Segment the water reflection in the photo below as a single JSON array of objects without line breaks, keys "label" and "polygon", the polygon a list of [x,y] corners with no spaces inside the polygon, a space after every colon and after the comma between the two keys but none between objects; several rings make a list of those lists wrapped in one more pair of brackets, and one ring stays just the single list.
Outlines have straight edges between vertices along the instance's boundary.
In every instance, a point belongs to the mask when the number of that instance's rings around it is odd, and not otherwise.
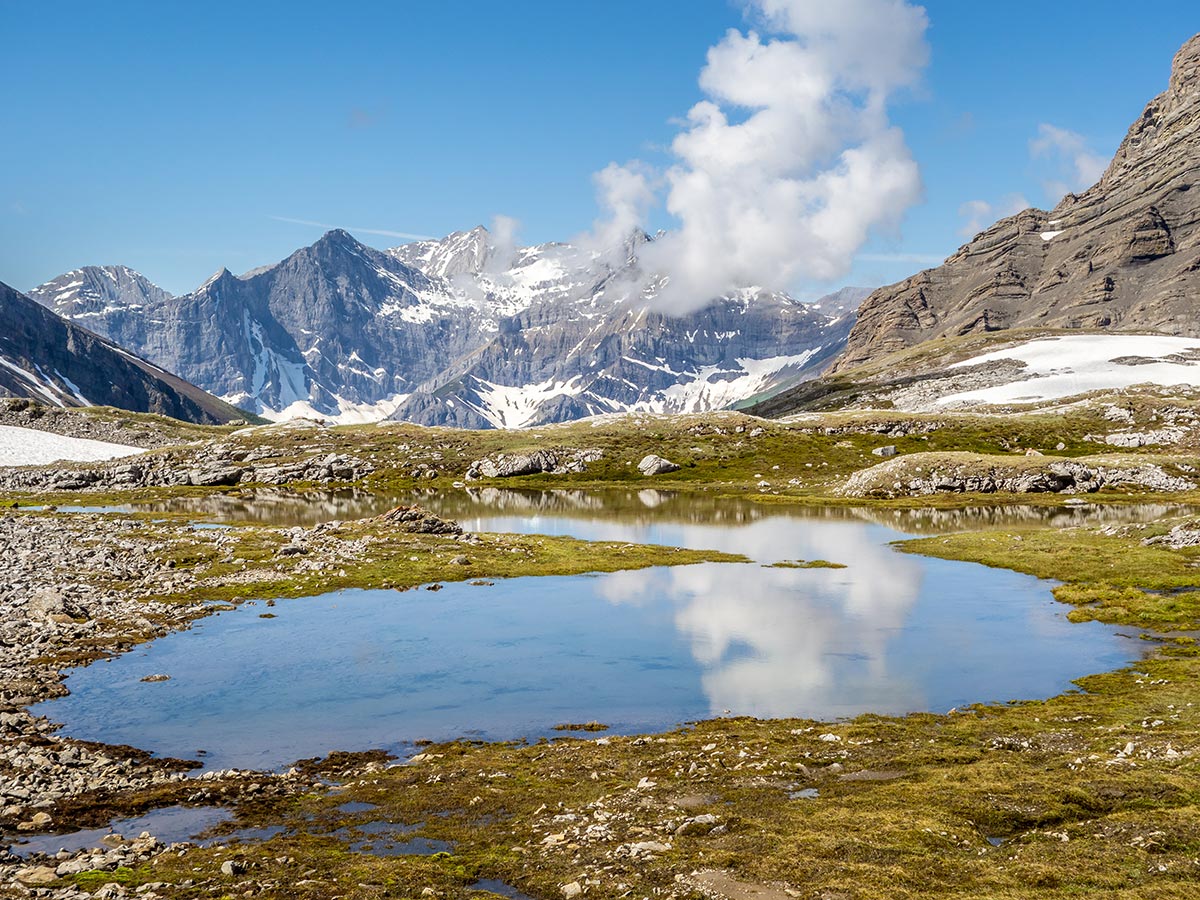
[{"label": "water reflection", "polygon": [[867,710],[898,711],[928,708],[927,692],[911,678],[890,676],[887,651],[890,638],[904,625],[920,594],[924,573],[921,561],[900,555],[887,546],[881,529],[847,523],[836,528],[811,522],[775,519],[740,528],[726,535],[690,534],[686,541],[690,546],[724,543],[723,549],[771,562],[784,559],[829,559],[847,563],[844,569],[794,569],[761,567],[751,575],[735,566],[690,567],[619,573],[606,580],[600,593],[611,602],[638,602],[642,597],[671,597],[676,628],[689,639],[693,656],[703,669],[702,681],[712,715],[728,709],[763,717],[791,716],[804,709],[806,715],[828,717]]},{"label": "water reflection", "polygon": [[864,507],[812,507],[766,504],[696,492],[671,492],[652,488],[595,490],[533,490],[474,486],[446,492],[430,489],[380,495],[359,490],[295,492],[283,489],[256,489],[145,502],[119,509],[190,515],[208,522],[310,525],[337,519],[348,520],[378,515],[401,503],[420,503],[446,517],[475,521],[504,517],[550,516],[573,519],[602,519],[627,524],[666,522],[729,525],[745,524],[801,512],[807,517],[830,521],[875,522],[909,534],[931,534],[962,530],[1049,524],[1064,527],[1153,520],[1167,515],[1188,514],[1193,508],[1177,504],[1095,505],[1072,497],[1055,506],[983,506],[952,509],[895,509]]},{"label": "water reflection", "polygon": [[[38,706],[73,736],[134,745],[189,759],[204,747],[208,766],[275,766],[338,749],[398,748],[408,741],[470,735],[492,739],[549,735],[555,723],[600,720],[623,732],[656,730],[723,713],[827,718],[866,712],[938,711],[972,702],[1050,696],[1083,674],[1114,668],[1136,658],[1139,647],[1102,624],[1070,625],[1043,582],[1007,571],[903,555],[887,545],[899,533],[861,520],[775,511],[735,525],[624,516],[476,515],[475,523],[488,530],[519,530],[728,550],[748,555],[756,563],[712,564],[591,576],[510,579],[488,587],[449,583],[441,592],[348,591],[278,604],[273,619],[260,619],[252,608],[220,614],[113,660],[74,671],[66,681],[72,695]],[[767,563],[816,557],[846,564],[845,569],[780,569]],[[167,672],[172,680],[147,685],[140,679],[149,672]]]}]

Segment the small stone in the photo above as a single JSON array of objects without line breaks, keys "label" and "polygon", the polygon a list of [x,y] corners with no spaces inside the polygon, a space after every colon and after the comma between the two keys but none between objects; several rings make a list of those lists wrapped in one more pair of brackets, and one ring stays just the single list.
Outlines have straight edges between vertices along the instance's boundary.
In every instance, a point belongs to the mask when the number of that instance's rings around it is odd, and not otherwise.
[{"label": "small stone", "polygon": [[583,888],[578,882],[574,881],[561,886],[561,892],[565,900],[572,900],[583,893]]},{"label": "small stone", "polygon": [[464,555],[460,555],[450,559],[450,564],[454,565],[465,566],[471,565],[470,559]]},{"label": "small stone", "polygon": [[144,677],[139,680],[142,682],[151,683],[164,682],[170,680],[170,676],[168,674],[160,673],[156,673]]},{"label": "small stone", "polygon": [[875,448],[871,451],[873,455],[885,458],[889,458],[897,455],[897,448],[893,445],[887,445],[881,447]]},{"label": "small stone", "polygon": [[40,828],[48,827],[53,822],[51,815],[43,811],[35,814],[31,817],[31,821],[34,826]]},{"label": "small stone", "polygon": [[224,875],[232,877],[243,873],[247,870],[245,864],[237,860],[225,860],[220,867],[220,872]]}]

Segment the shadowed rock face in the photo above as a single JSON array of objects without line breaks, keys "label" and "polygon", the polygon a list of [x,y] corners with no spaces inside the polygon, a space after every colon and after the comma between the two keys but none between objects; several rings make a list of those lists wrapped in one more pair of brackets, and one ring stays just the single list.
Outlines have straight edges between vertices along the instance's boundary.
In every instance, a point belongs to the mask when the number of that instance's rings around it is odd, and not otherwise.
[{"label": "shadowed rock face", "polygon": [[938,267],[874,292],[862,305],[845,350],[830,371],[843,371],[929,339],[1021,327],[1074,328],[1093,330],[1151,330],[1186,336],[1200,336],[1200,311],[1195,300],[1200,288],[1200,37],[1189,40],[1176,55],[1168,89],[1152,101],[1131,128],[1101,180],[1081,195],[1067,195],[1051,213],[1032,208],[1000,221],[977,236]]},{"label": "shadowed rock face", "polygon": [[244,413],[146,361],[130,355],[96,334],[65,320],[8,286],[0,283],[0,396],[27,398],[43,403],[64,406],[106,405],[139,412],[156,413],[187,421],[212,424],[243,417]]}]

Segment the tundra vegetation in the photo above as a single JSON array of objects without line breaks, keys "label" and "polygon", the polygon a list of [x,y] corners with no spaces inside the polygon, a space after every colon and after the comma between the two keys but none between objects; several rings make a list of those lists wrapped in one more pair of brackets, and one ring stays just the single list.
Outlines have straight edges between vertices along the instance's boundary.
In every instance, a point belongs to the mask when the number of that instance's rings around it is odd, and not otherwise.
[{"label": "tundra vegetation", "polygon": [[[865,715],[849,721],[714,719],[656,736],[605,736],[602,723],[564,723],[553,741],[430,744],[404,766],[367,752],[311,762],[288,788],[250,790],[239,776],[197,791],[194,779],[77,796],[53,809],[55,827],[99,824],[109,816],[173,802],[228,804],[237,816],[224,830],[274,826],[269,837],[152,853],[135,864],[43,876],[51,888],[179,897],[464,897],[514,888],[536,898],[614,897],[945,898],[1191,897],[1200,878],[1199,658],[1193,635],[1200,627],[1200,520],[1187,513],[1200,485],[1199,401],[1164,389],[1141,389],[1000,414],[830,411],[770,421],[735,413],[666,417],[644,415],[510,432],[464,432],[403,425],[186,430],[179,443],[137,459],[145,473],[119,486],[103,473],[130,461],[21,470],[0,477],[7,522],[54,527],[95,549],[140,547],[153,564],[145,573],[95,575],[94,590],[120,593],[161,612],[148,630],[107,622],[103,640],[66,642],[32,661],[30,695],[53,690],[49,673],[183,625],[218,602],[298,596],[349,586],[408,587],[438,581],[601,570],[733,558],[713,553],[535,536],[464,535],[417,511],[290,528],[234,520],[229,530],[193,531],[181,500],[251,500],[264,490],[316,497],[351,489],[411,508],[427,493],[508,487],[562,491],[693,492],[717,509],[730,502],[931,511],[1029,505],[1172,503],[1179,512],[1159,521],[1070,527],[1014,523],[902,541],[898,550],[1013,569],[1048,579],[1073,620],[1095,619],[1140,631],[1149,655],[1130,669],[1090,674],[1057,698],[896,717]],[[477,463],[539,453],[543,470],[512,477],[466,477]],[[133,504],[85,537],[78,515],[44,508]],[[102,473],[82,488],[53,489],[66,470]],[[305,480],[269,484],[252,480],[262,471],[317,473]],[[676,463],[679,469],[646,477],[638,465],[649,454]],[[223,484],[187,483],[213,467],[238,471]],[[354,484],[335,477],[339,463],[314,465],[333,456],[356,470]],[[787,560],[789,566],[854,565],[836,560]]]}]

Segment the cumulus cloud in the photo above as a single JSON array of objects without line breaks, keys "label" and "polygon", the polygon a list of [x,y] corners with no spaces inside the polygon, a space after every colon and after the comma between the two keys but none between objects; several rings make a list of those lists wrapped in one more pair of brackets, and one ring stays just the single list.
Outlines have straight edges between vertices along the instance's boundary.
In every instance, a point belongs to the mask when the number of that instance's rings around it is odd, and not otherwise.
[{"label": "cumulus cloud", "polygon": [[959,214],[965,221],[958,231],[962,237],[971,238],[1000,218],[1013,215],[1032,206],[1023,194],[1010,194],[995,203],[980,199],[971,200],[962,204],[959,209]]},{"label": "cumulus cloud", "polygon": [[746,7],[759,22],[762,32],[730,30],[709,52],[698,82],[706,97],[690,110],[670,149],[672,160],[658,178],[641,164],[611,165],[596,177],[606,215],[593,229],[593,235],[608,234],[644,208],[660,181],[666,209],[678,225],[641,253],[647,270],[670,278],[658,301],[663,308],[680,312],[700,308],[716,297],[748,284],[783,290],[804,279],[827,280],[844,276],[872,230],[894,228],[922,193],[919,172],[899,129],[890,124],[886,107],[895,92],[916,84],[928,59],[925,11],[904,0],[841,0],[837,3],[816,3],[809,0],[750,0]]},{"label": "cumulus cloud", "polygon": [[593,175],[602,215],[594,222],[591,231],[575,239],[573,243],[585,249],[603,252],[620,246],[634,230],[642,226],[649,210],[655,201],[654,174],[650,167],[636,162],[622,166],[612,163]]},{"label": "cumulus cloud", "polygon": [[1058,176],[1044,180],[1043,185],[1048,197],[1055,202],[1067,193],[1084,190],[1097,182],[1108,165],[1108,160],[1091,150],[1085,137],[1075,132],[1046,123],[1038,125],[1038,135],[1030,141],[1030,153],[1036,159],[1046,159],[1056,166]]}]

